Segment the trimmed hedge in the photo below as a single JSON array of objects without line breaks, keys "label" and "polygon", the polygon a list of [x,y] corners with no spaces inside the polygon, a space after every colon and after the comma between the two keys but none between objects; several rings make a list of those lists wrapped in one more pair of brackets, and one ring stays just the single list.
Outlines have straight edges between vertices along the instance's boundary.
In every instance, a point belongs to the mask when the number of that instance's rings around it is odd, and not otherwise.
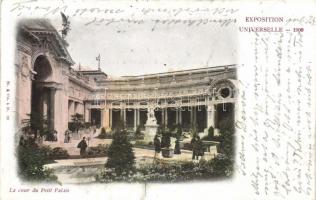
[{"label": "trimmed hedge", "polygon": [[169,182],[187,181],[198,180],[205,180],[213,178],[228,178],[232,176],[233,168],[233,161],[224,155],[220,154],[212,160],[208,161],[202,159],[197,163],[191,161],[171,163],[166,164],[162,162],[157,161],[156,163],[152,164],[143,165],[137,168],[133,174],[131,172],[119,175],[114,171],[110,169],[106,169],[96,176],[96,180],[99,182],[109,183],[110,182],[162,182],[160,181]]}]

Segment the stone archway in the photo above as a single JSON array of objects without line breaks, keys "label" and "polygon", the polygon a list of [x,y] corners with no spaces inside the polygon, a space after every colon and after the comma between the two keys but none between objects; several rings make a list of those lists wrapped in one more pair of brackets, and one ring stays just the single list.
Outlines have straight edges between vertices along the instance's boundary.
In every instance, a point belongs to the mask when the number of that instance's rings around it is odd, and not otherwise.
[{"label": "stone archway", "polygon": [[33,69],[35,73],[32,81],[31,102],[31,116],[38,118],[43,118],[47,120],[47,126],[48,130],[53,131],[54,129],[54,119],[55,99],[54,99],[56,88],[50,84],[53,71],[50,63],[48,59],[45,55],[39,55],[35,60]]},{"label": "stone archway", "polygon": [[237,80],[231,79],[218,79],[220,80],[215,80],[210,84],[209,89],[210,100],[208,104],[207,113],[207,127],[211,126],[217,130],[225,130],[230,129],[234,126],[235,114],[236,105],[236,101],[238,90],[238,84]]}]

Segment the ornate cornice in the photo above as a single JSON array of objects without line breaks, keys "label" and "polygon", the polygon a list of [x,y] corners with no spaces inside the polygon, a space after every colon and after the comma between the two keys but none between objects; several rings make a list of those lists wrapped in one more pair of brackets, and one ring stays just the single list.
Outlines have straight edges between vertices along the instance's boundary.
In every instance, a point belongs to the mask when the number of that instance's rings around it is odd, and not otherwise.
[{"label": "ornate cornice", "polygon": [[21,42],[17,42],[17,50],[27,54],[30,55],[32,54],[32,48],[28,46],[24,43]]}]

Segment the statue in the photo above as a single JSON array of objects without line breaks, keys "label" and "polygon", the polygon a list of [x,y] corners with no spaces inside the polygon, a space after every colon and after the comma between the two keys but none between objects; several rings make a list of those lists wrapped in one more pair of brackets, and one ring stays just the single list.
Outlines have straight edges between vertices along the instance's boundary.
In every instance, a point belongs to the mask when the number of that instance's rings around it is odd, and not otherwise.
[{"label": "statue", "polygon": [[154,110],[153,108],[149,108],[147,114],[147,120],[145,126],[145,133],[144,140],[148,142],[153,142],[154,136],[156,135],[158,126],[157,123],[157,121],[154,114]]},{"label": "statue", "polygon": [[153,109],[149,109],[147,113],[147,118],[146,125],[157,125],[157,121],[154,114],[154,110]]}]

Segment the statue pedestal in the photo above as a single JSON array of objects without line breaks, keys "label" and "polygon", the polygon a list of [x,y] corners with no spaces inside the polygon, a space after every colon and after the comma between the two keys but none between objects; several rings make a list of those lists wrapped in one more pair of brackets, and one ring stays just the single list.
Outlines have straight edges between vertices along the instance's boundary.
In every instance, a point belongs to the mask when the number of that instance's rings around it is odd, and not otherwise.
[{"label": "statue pedestal", "polygon": [[160,126],[155,124],[151,124],[147,125],[146,123],[145,127],[145,131],[144,140],[147,142],[153,142],[155,136],[157,132],[157,128]]}]

